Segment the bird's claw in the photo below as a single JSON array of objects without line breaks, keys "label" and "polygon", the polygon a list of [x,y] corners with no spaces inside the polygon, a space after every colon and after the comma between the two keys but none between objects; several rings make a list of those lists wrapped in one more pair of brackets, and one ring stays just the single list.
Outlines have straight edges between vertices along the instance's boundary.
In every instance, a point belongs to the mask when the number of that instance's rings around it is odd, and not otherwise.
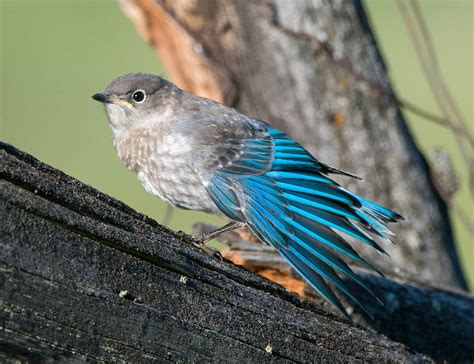
[{"label": "bird's claw", "polygon": [[194,245],[199,248],[202,249],[205,247],[206,247],[205,242],[205,235],[203,234],[195,234],[197,235],[192,235],[191,238],[193,245]]},{"label": "bird's claw", "polygon": [[200,250],[205,253],[209,256],[214,257],[218,257],[222,262],[222,257],[219,251],[215,249],[208,247],[205,243],[205,239],[206,235],[204,234],[197,234],[192,236],[192,241],[193,245],[197,247]]}]

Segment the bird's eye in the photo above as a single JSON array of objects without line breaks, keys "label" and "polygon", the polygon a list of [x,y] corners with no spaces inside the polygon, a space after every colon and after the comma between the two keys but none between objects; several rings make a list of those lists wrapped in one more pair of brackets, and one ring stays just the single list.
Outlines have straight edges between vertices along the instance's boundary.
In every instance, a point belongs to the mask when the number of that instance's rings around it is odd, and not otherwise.
[{"label": "bird's eye", "polygon": [[137,90],[132,94],[132,98],[134,102],[140,104],[144,102],[146,98],[146,94],[145,91],[141,90]]}]

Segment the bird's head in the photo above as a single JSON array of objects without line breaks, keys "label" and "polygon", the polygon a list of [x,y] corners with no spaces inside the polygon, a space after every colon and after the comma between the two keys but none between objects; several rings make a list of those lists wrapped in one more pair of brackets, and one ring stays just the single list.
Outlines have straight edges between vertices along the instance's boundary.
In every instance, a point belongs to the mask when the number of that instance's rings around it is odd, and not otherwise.
[{"label": "bird's head", "polygon": [[115,130],[127,129],[151,126],[160,123],[160,120],[169,119],[172,112],[173,103],[177,102],[178,97],[181,91],[169,82],[158,76],[142,73],[133,73],[121,76],[112,81],[103,93],[97,93],[92,96],[93,99],[104,104],[111,127]]}]

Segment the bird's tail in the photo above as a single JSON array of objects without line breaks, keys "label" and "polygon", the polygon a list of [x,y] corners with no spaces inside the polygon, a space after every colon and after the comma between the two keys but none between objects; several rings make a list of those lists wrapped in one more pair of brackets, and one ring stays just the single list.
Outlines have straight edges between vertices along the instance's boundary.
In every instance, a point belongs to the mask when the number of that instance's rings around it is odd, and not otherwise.
[{"label": "bird's tail", "polygon": [[347,191],[323,175],[303,172],[271,171],[263,175],[248,177],[241,181],[245,194],[244,213],[246,222],[252,231],[262,240],[274,246],[298,273],[321,295],[347,315],[346,311],[327,283],[331,283],[369,314],[339,275],[347,276],[373,295],[368,287],[339,256],[343,256],[375,270],[372,265],[360,257],[356,251],[338,234],[342,233],[355,238],[383,253],[383,248],[371,237],[370,233],[386,239],[392,234],[384,224],[401,220],[401,215]]}]

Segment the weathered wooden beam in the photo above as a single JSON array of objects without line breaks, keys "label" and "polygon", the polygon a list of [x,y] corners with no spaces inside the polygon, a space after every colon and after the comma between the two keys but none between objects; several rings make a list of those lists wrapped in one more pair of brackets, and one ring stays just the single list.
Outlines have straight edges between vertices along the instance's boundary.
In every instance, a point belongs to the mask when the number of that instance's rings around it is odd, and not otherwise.
[{"label": "weathered wooden beam", "polygon": [[[383,306],[379,305],[356,284],[350,280],[346,282],[358,295],[363,304],[371,311],[374,317],[369,319],[363,312],[353,312],[354,319],[357,323],[404,344],[415,351],[426,354],[435,359],[459,362],[465,361],[471,362],[474,357],[474,298],[464,291],[446,288],[415,281],[404,273],[394,277],[393,273],[384,272],[388,277],[384,279],[366,270],[353,266],[352,269],[362,276],[375,295],[385,302]],[[222,255],[229,260],[278,283],[303,297],[315,299],[314,291],[290,267],[273,248],[248,239],[248,236],[244,230],[225,232],[218,239],[229,247],[222,251]],[[196,233],[208,233],[216,228],[212,225],[197,223],[192,227]]]},{"label": "weathered wooden beam", "polygon": [[227,261],[204,254],[190,243],[186,236],[174,233],[117,201],[44,164],[6,144],[0,144],[0,359],[37,360],[120,360],[137,362],[156,361],[216,361],[237,362],[338,360],[343,361],[424,361],[428,358],[382,336],[352,324],[262,278]]}]

